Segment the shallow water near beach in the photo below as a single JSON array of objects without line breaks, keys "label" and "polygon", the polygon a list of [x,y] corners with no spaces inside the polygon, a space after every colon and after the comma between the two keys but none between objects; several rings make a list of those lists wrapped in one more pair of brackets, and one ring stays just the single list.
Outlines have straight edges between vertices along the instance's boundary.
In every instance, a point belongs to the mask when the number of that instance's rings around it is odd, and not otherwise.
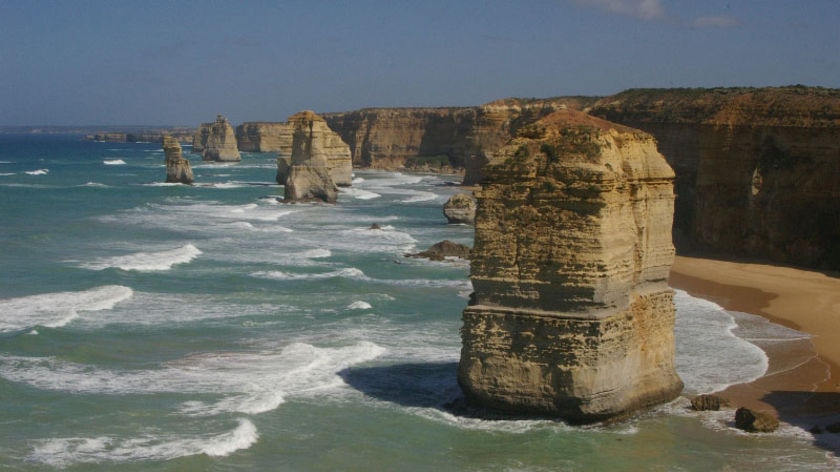
[{"label": "shallow water near beach", "polygon": [[[820,470],[835,470],[839,463],[805,431],[788,425],[773,435],[750,436],[730,427],[731,413],[691,414],[684,398],[619,424],[576,427],[545,420],[492,421],[453,415],[443,406],[460,396],[455,376],[460,346],[460,315],[471,291],[468,265],[460,261],[433,262],[402,257],[445,239],[472,245],[472,227],[446,225],[440,207],[457,190],[456,177],[357,171],[352,188],[343,190],[337,205],[279,204],[282,188],[274,184],[275,162],[272,155],[244,153],[242,163],[205,164],[185,147],[197,177],[195,187],[164,184],[163,154],[158,143],[86,143],[73,136],[0,136],[0,450],[0,470],[295,470]],[[768,368],[767,357],[758,345],[803,344],[803,334],[725,311],[713,303],[677,291],[677,364],[688,394],[711,392],[761,376]]]}]

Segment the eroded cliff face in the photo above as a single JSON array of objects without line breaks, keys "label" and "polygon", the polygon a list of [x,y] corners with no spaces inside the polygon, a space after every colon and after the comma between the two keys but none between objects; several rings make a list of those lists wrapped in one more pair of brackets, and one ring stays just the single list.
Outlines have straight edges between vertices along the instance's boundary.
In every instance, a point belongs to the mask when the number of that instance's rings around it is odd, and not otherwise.
[{"label": "eroded cliff face", "polygon": [[490,159],[477,203],[475,243],[472,253],[471,278],[475,291],[471,305],[464,311],[459,381],[468,398],[478,404],[511,412],[559,416],[573,421],[590,422],[625,415],[635,410],[674,398],[683,388],[674,368],[674,307],[667,279],[674,254],[670,231],[673,212],[673,174],[650,135],[568,109],[559,111],[519,130],[519,136]]},{"label": "eroded cliff face", "polygon": [[277,180],[285,185],[285,198],[289,201],[319,200],[331,203],[337,200],[337,186],[349,186],[352,181],[352,169],[349,147],[327,125],[324,119],[311,111],[304,111],[289,117],[288,124],[293,131],[291,156],[287,158],[282,156],[278,157],[278,169]]},{"label": "eroded cliff face", "polygon": [[330,127],[340,134],[343,140],[350,145],[354,166],[390,169],[403,167],[421,169],[441,166],[441,159],[448,168],[467,168],[466,184],[475,184],[480,177],[481,162],[514,136],[517,129],[563,107],[579,108],[596,100],[577,97],[563,97],[538,100],[505,99],[477,107],[443,108],[372,108],[342,113],[329,113],[324,115]]},{"label": "eroded cliff face", "polygon": [[267,122],[246,122],[237,126],[235,131],[238,149],[243,152],[278,153],[283,156],[291,156],[293,133],[293,127],[287,123]]},{"label": "eroded cliff face", "polygon": [[676,171],[676,191],[675,236],[683,249],[710,249],[729,255],[759,257],[797,265],[836,270],[840,269],[840,109],[840,91],[805,87],[741,89],[632,90],[604,99],[591,110],[594,114],[647,131],[657,138],[660,150]]},{"label": "eroded cliff face", "polygon": [[217,161],[221,162],[240,161],[241,157],[237,145],[236,137],[233,128],[227,120],[221,115],[217,115],[216,121],[212,123],[203,123],[196,132],[193,142],[193,152],[201,154],[204,161]]}]

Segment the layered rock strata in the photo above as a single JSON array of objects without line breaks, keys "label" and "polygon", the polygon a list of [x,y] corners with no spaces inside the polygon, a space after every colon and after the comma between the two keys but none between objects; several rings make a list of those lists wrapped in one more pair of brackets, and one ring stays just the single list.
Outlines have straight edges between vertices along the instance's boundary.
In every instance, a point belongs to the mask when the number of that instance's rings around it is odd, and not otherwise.
[{"label": "layered rock strata", "polygon": [[676,191],[675,236],[682,250],[715,251],[722,254],[765,258],[785,263],[840,271],[840,132],[840,90],[793,86],[774,88],[665,89],[629,90],[601,100],[591,113],[650,132],[659,141],[659,148],[676,172]]},{"label": "layered rock strata", "polygon": [[350,149],[337,133],[331,130],[323,118],[311,111],[304,111],[289,117],[287,125],[291,131],[292,139],[290,152],[287,156],[282,149],[278,154],[278,170],[276,178],[278,183],[285,185],[294,166],[307,165],[318,167],[325,167],[327,173],[336,186],[351,186],[353,170]]},{"label": "layered rock strata", "polygon": [[191,185],[194,181],[194,176],[189,161],[183,157],[181,147],[177,138],[166,134],[162,139],[162,147],[165,153],[166,173],[166,182],[173,183],[179,183]]},{"label": "layered rock strata", "polygon": [[203,123],[196,132],[193,142],[193,152],[202,154],[202,160],[222,162],[240,161],[241,157],[237,145],[236,137],[233,128],[223,115],[218,115],[214,123]]},{"label": "layered rock strata", "polygon": [[278,169],[277,180],[285,185],[285,197],[287,201],[297,201],[318,200],[331,203],[336,201],[338,192],[337,185],[350,186],[352,179],[352,168],[348,146],[327,125],[324,119],[311,111],[304,111],[289,117],[288,124],[293,129],[292,153],[288,158],[282,156],[278,157]]},{"label": "layered rock strata", "polygon": [[483,186],[476,194],[478,202],[474,248],[471,253],[471,278],[475,291],[470,304],[464,311],[459,382],[469,400],[483,406],[515,413],[558,416],[574,422],[589,422],[618,417],[676,397],[683,387],[674,367],[674,303],[666,280],[674,255],[670,232],[673,209],[673,173],[649,135],[571,110],[560,110],[519,131],[519,136],[489,161]]},{"label": "layered rock strata", "polygon": [[246,122],[237,126],[235,131],[238,149],[242,152],[277,153],[283,156],[290,156],[292,150],[293,128],[288,123],[268,122]]}]

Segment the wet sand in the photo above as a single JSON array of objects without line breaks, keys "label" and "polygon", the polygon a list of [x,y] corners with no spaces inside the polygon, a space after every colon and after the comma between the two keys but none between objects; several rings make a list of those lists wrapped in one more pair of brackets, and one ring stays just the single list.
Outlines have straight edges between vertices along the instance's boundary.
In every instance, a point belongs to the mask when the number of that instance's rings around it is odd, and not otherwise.
[{"label": "wet sand", "polygon": [[694,296],[713,301],[728,310],[743,312],[762,316],[773,322],[811,335],[810,343],[804,341],[804,349],[764,347],[770,359],[770,366],[765,376],[751,383],[733,386],[718,394],[729,399],[734,407],[743,406],[774,412],[782,419],[793,424],[823,418],[826,423],[828,419],[840,414],[840,277],[819,272],[779,266],[678,256],[669,277],[671,286],[685,291]]}]

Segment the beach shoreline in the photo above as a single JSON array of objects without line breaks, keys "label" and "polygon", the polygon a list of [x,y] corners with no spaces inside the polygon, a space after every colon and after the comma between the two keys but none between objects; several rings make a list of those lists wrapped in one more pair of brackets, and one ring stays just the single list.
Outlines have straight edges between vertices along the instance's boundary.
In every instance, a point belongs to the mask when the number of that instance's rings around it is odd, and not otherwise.
[{"label": "beach shoreline", "polygon": [[735,408],[742,406],[775,413],[781,420],[809,429],[808,424],[826,424],[840,420],[840,278],[820,272],[759,263],[677,256],[668,281],[673,288],[683,290],[693,296],[713,301],[727,310],[762,316],[771,322],[809,334],[813,352],[806,358],[793,358],[794,354],[781,349],[764,349],[769,359],[770,367],[764,376],[752,382],[734,385],[717,394],[728,399]]}]

